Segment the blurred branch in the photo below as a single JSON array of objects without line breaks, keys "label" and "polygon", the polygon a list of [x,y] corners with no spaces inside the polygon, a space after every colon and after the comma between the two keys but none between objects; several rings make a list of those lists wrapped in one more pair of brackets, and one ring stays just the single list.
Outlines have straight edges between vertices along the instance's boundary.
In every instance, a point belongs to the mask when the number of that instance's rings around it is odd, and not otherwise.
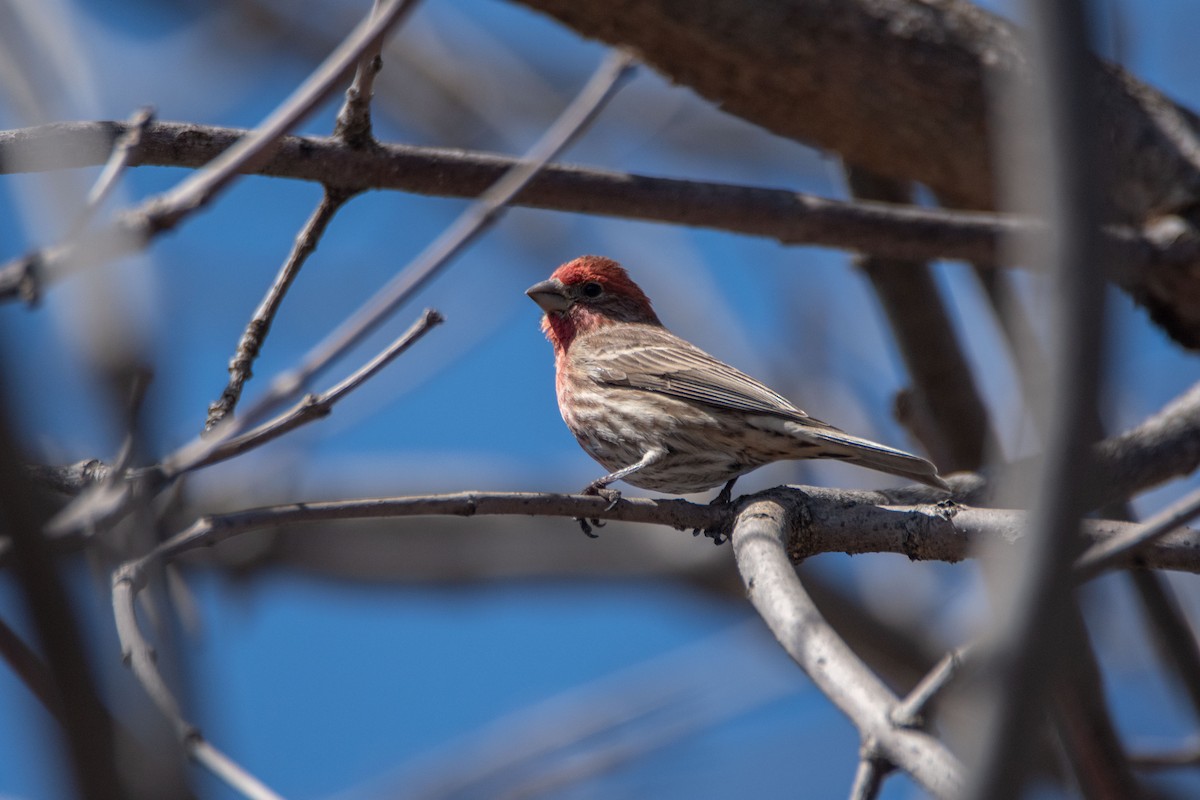
[{"label": "blurred branch", "polygon": [[86,198],[84,208],[72,224],[67,239],[72,238],[85,228],[116,186],[121,175],[135,160],[143,137],[147,128],[154,120],[154,109],[146,106],[134,113],[127,123],[127,130],[115,141],[109,158]]},{"label": "blurred branch", "polygon": [[128,513],[140,494],[153,495],[170,485],[181,476],[194,470],[235,457],[265,444],[305,424],[328,415],[335,404],[375,375],[444,320],[437,310],[427,309],[415,323],[378,354],[344,379],[321,394],[308,395],[292,408],[256,428],[239,435],[220,439],[204,450],[203,457],[188,460],[167,458],[160,465],[119,473],[105,469],[103,481],[89,486],[47,524],[47,530],[58,539],[111,524]]},{"label": "blurred branch", "polygon": [[[137,207],[121,213],[110,224],[85,232],[55,247],[44,248],[17,259],[4,267],[4,272],[23,276],[21,285],[29,292],[28,282],[41,283],[70,265],[115,258],[142,249],[152,237],[175,227],[188,215],[200,209],[241,174],[254,171],[270,160],[280,138],[315,109],[354,66],[365,51],[375,46],[416,4],[415,0],[388,0],[387,6],[360,23],[301,85],[255,129],[166,193],[148,199]],[[148,129],[142,132],[142,145],[148,142]]]},{"label": "blurred branch", "polygon": [[897,725],[903,727],[917,727],[921,725],[926,711],[930,705],[946,686],[958,674],[966,654],[966,648],[957,648],[947,652],[939,662],[921,680],[910,693],[894,706],[891,713],[891,719]]},{"label": "blurred branch", "polygon": [[41,534],[44,518],[35,501],[36,492],[20,465],[19,450],[4,402],[0,397],[0,498],[0,529],[9,537],[9,558],[19,592],[45,658],[52,702],[60,712],[66,753],[78,797],[91,798],[125,797],[124,787],[118,769],[113,727],[100,701],[91,672],[91,663],[66,588],[61,580],[49,542]]},{"label": "blurred branch", "polygon": [[1092,445],[1098,434],[1093,419],[1079,410],[1094,408],[1101,383],[1104,342],[1104,287],[1097,269],[1108,256],[1095,232],[1105,217],[1103,193],[1109,190],[1107,164],[1118,155],[1098,142],[1099,106],[1093,104],[1101,85],[1088,51],[1091,29],[1085,0],[1069,0],[1049,5],[1027,0],[1023,8],[1031,23],[1030,47],[1040,80],[1015,88],[1004,131],[1006,167],[1019,175],[1022,201],[1033,197],[1050,219],[1052,233],[1042,247],[1028,252],[1031,259],[1042,262],[1053,275],[1047,390],[1043,396],[1034,395],[1034,410],[1046,440],[1030,513],[1028,543],[994,583],[994,621],[985,641],[976,685],[981,699],[978,740],[969,796],[978,800],[998,800],[1023,793],[1038,726],[1055,679],[1068,674],[1069,659],[1065,633],[1072,629],[1074,604],[1068,574],[1081,545],[1075,533],[1088,506],[1084,488],[1093,477]]},{"label": "blurred branch", "polygon": [[1177,750],[1171,751],[1137,753],[1131,756],[1130,761],[1135,768],[1143,770],[1158,770],[1195,767],[1200,766],[1200,742],[1194,742]]},{"label": "blurred branch", "polygon": [[753,501],[740,508],[732,533],[734,553],[752,602],[782,645],[821,690],[853,722],[863,739],[881,758],[909,774],[925,791],[938,798],[957,797],[963,786],[962,765],[939,741],[921,732],[897,726],[888,717],[898,700],[825,622],[800,583],[793,565],[796,529],[807,527],[808,510],[778,496]]},{"label": "blurred branch", "polygon": [[[1200,383],[1197,383],[1137,426],[1097,443],[1092,449],[1093,477],[1085,488],[1088,508],[1098,508],[1111,502],[1128,498],[1174,478],[1193,473],[1200,465]],[[996,473],[990,471],[980,474],[969,473],[949,476],[956,501],[978,505],[988,504],[995,490]],[[1005,467],[1019,473],[1032,468],[1035,459],[1023,459]]]},{"label": "blurred branch", "polygon": [[1132,581],[1146,616],[1151,624],[1151,634],[1161,659],[1167,662],[1169,672],[1176,680],[1177,688],[1183,692],[1191,705],[1194,719],[1200,722],[1200,647],[1194,630],[1165,577],[1149,570],[1133,569],[1127,573]]},{"label": "blurred branch", "polygon": [[277,794],[206,741],[198,729],[185,719],[176,699],[159,672],[153,648],[142,634],[137,622],[134,601],[137,592],[144,587],[147,577],[143,568],[147,566],[142,560],[127,565],[113,573],[112,596],[115,621],[122,651],[122,659],[132,670],[154,703],[171,724],[184,752],[191,758],[204,766],[236,791],[253,800],[281,800]]},{"label": "blurred branch", "polygon": [[[983,464],[985,449],[996,451],[989,416],[929,266],[924,262],[868,257],[859,262],[883,308],[912,382],[911,400],[930,422],[924,444],[942,472],[979,469]],[[881,178],[847,163],[845,170],[852,193],[863,200],[911,204],[911,190],[901,182]],[[922,430],[924,426],[906,426],[912,429]]]}]

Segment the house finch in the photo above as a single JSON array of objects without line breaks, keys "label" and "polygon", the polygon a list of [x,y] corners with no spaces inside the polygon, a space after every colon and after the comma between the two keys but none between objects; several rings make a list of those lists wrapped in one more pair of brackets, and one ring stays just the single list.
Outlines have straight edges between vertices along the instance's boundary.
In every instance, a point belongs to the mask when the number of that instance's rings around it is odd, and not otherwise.
[{"label": "house finch", "polygon": [[687,494],[726,484],[713,502],[728,502],[737,477],[774,461],[813,458],[838,459],[945,489],[934,465],[925,459],[844,432],[805,413],[773,390],[669,332],[658,319],[647,297],[617,262],[598,256],[582,256],[559,267],[550,278],[529,288],[525,293],[545,311],[541,325],[555,352],[557,402],[563,419],[584,450],[610,472],[586,486],[584,494],[600,494],[615,501],[620,494],[606,487],[619,479],[635,486],[673,494]]}]

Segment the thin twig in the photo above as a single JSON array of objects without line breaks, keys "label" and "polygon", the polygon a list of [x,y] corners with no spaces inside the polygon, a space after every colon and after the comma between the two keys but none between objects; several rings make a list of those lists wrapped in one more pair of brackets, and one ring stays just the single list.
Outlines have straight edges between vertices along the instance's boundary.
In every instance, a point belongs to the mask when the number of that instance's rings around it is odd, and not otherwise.
[{"label": "thin twig", "polygon": [[205,457],[182,462],[167,459],[160,465],[126,473],[121,484],[108,477],[104,486],[87,489],[60,511],[46,526],[46,531],[55,538],[66,538],[78,532],[108,525],[125,516],[133,506],[139,492],[150,496],[169,486],[186,473],[242,454],[263,445],[304,424],[328,415],[335,404],[376,374],[444,320],[438,311],[427,309],[415,323],[382,351],[342,381],[323,393],[304,398],[292,408],[252,430],[235,437],[226,437],[205,451]]},{"label": "thin twig", "polygon": [[301,85],[251,133],[204,168],[186,179],[167,193],[152,200],[129,215],[150,233],[174,227],[183,216],[201,207],[238,175],[256,170],[269,161],[280,137],[305,118],[329,96],[358,63],[363,54],[379,46],[388,33],[416,8],[417,0],[387,0],[385,7],[373,10]]},{"label": "thin twig", "polygon": [[947,652],[910,692],[906,697],[891,710],[890,717],[893,723],[902,727],[919,727],[928,706],[959,672],[968,648],[957,648]]},{"label": "thin twig", "polygon": [[155,111],[151,105],[140,109],[132,115],[126,124],[126,129],[116,140],[109,158],[87,196],[84,208],[74,221],[66,238],[74,238],[85,228],[115,188],[120,177],[136,158],[143,138],[148,127],[154,120]]},{"label": "thin twig", "polygon": [[[329,223],[343,204],[358,192],[324,184],[322,199],[297,237],[287,259],[244,331],[229,366],[229,380],[219,399],[209,406],[204,430],[210,430],[235,409],[245,383],[252,377],[252,366],[270,329],[284,297],[307,259],[315,250]],[[372,145],[370,105],[375,77],[383,66],[380,55],[383,43],[382,38],[362,53],[352,81],[336,121],[334,134],[352,148],[363,148]],[[383,0],[373,0],[372,18],[381,12]]]},{"label": "thin twig", "polygon": [[234,410],[241,396],[245,382],[252,377],[252,368],[284,297],[307,259],[316,249],[319,241],[336,212],[351,197],[345,191],[326,187],[322,199],[296,238],[291,251],[265,296],[255,311],[240,339],[229,365],[229,380],[220,397],[209,406],[205,429],[209,431]]},{"label": "thin twig", "polygon": [[[375,375],[443,321],[444,317],[435,309],[426,309],[417,321],[382,351],[342,381],[324,392],[307,396],[292,408],[260,426],[237,437],[225,440],[203,460],[187,465],[187,471],[193,470],[235,457],[265,444],[311,421],[328,415],[336,403]],[[168,480],[183,473],[165,462],[164,473]]]},{"label": "thin twig", "polygon": [[497,221],[514,197],[554,158],[582,134],[630,74],[634,66],[632,56],[615,50],[605,60],[575,99],[520,162],[491,187],[432,243],[361,308],[308,353],[298,368],[278,378],[274,394],[288,395],[294,385],[303,385],[368,334],[439,272],[465,247]]},{"label": "thin twig", "polygon": [[1075,572],[1078,579],[1087,580],[1099,574],[1117,561],[1127,561],[1142,548],[1200,516],[1200,489],[1185,496],[1139,525],[1130,528],[1122,536],[1094,544],[1076,561]]},{"label": "thin twig", "polygon": [[863,750],[853,781],[849,796],[850,800],[875,800],[882,788],[883,780],[887,773],[889,765],[879,759],[877,755],[871,755],[867,752],[874,749],[864,743]]},{"label": "thin twig", "polygon": [[[334,134],[352,148],[363,148],[374,144],[370,106],[372,98],[375,79],[382,68],[382,53],[383,42],[381,38],[378,43],[364,51],[359,61],[354,78],[346,93],[345,100],[336,120]],[[371,14],[376,15],[381,12],[382,0],[374,0]]]},{"label": "thin twig", "polygon": [[113,573],[112,596],[114,615],[123,658],[159,710],[167,719],[186,754],[207,768],[233,789],[254,800],[279,800],[279,796],[205,740],[198,729],[184,718],[177,699],[166,684],[157,666],[153,648],[142,633],[136,619],[135,597],[146,581],[145,569],[153,563],[145,558],[125,564]]}]

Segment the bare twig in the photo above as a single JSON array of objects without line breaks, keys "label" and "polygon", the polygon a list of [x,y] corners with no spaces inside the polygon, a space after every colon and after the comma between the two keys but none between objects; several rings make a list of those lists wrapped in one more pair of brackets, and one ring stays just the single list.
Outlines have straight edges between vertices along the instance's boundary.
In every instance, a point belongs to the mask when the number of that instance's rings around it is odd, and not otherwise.
[{"label": "bare twig", "polygon": [[1140,525],[1131,528],[1122,535],[1101,543],[1094,544],[1077,560],[1075,570],[1078,577],[1085,580],[1101,573],[1109,566],[1119,560],[1127,560],[1141,548],[1200,516],[1200,489],[1187,495],[1153,516]]},{"label": "bare twig", "polygon": [[336,403],[371,378],[443,321],[444,317],[435,309],[427,309],[415,323],[382,351],[345,379],[324,392],[307,396],[286,412],[254,429],[234,438],[224,440],[221,445],[210,452],[207,458],[180,468],[166,461],[163,466],[164,475],[169,480],[187,471],[207,466],[242,454],[265,444],[311,421],[328,415]]},{"label": "bare twig", "polygon": [[801,666],[821,691],[851,719],[865,741],[873,742],[880,756],[906,772],[926,791],[938,798],[958,797],[964,777],[960,763],[938,740],[919,731],[895,726],[887,716],[897,700],[890,690],[868,669],[825,622],[798,579],[789,553],[790,531],[800,522],[795,510],[773,498],[753,501],[739,511],[732,535],[735,556],[751,601],[790,656]]},{"label": "bare twig", "polygon": [[[346,93],[345,100],[336,120],[334,134],[352,148],[362,148],[374,144],[370,109],[375,79],[382,67],[381,53],[384,41],[380,39],[376,44],[363,52],[356,70],[354,78]],[[374,0],[371,14],[376,15],[380,13],[383,0]]]},{"label": "bare twig", "polygon": [[210,430],[233,411],[239,401],[245,382],[252,377],[252,367],[285,295],[309,256],[313,253],[329,222],[350,196],[342,190],[327,187],[320,202],[297,236],[292,249],[268,291],[256,310],[244,331],[229,365],[229,380],[220,397],[209,406],[205,429]]},{"label": "bare twig", "polygon": [[930,704],[958,673],[966,654],[966,648],[957,648],[947,652],[939,662],[934,666],[910,692],[907,696],[892,709],[891,719],[894,724],[903,727],[917,727],[921,725],[924,714]]},{"label": "bare twig", "polygon": [[138,150],[147,129],[154,119],[154,107],[143,107],[133,114],[128,121],[126,130],[115,142],[110,157],[87,196],[84,208],[73,223],[67,238],[72,238],[85,228],[116,186],[121,175],[137,158]]},{"label": "bare twig", "polygon": [[850,800],[874,800],[878,795],[889,767],[886,763],[880,760],[878,756],[873,754],[873,746],[865,743],[862,748],[862,752],[849,795]]},{"label": "bare twig", "polygon": [[134,602],[137,591],[141,589],[146,580],[145,569],[150,564],[145,559],[129,563],[114,572],[112,587],[113,609],[124,662],[129,666],[162,714],[168,719],[185,753],[204,766],[233,789],[254,800],[279,800],[279,796],[205,740],[197,728],[185,719],[174,695],[166,684],[157,666],[153,648],[143,635],[137,622]]},{"label": "bare twig", "polygon": [[[286,261],[242,335],[229,366],[229,380],[219,399],[209,406],[204,430],[210,430],[236,407],[246,381],[252,377],[252,367],[285,295],[309,256],[314,252],[329,223],[343,204],[358,192],[325,184],[322,199],[297,237]],[[370,105],[374,80],[382,66],[380,54],[383,43],[381,39],[363,52],[336,122],[334,134],[352,148],[362,148],[372,145]],[[373,0],[372,15],[378,15],[382,9],[382,0]]]},{"label": "bare twig", "polygon": [[131,213],[130,218],[150,233],[174,227],[182,217],[204,205],[238,175],[256,170],[269,161],[280,137],[302,120],[327,98],[358,63],[364,54],[378,47],[387,34],[415,8],[417,0],[388,0],[382,8],[375,8],[300,86],[249,135],[170,191]]},{"label": "bare twig", "polygon": [[588,126],[630,74],[634,64],[631,55],[617,51],[607,58],[569,106],[520,162],[492,186],[445,231],[367,303],[307,354],[298,368],[278,379],[271,394],[287,394],[293,385],[302,385],[367,335],[449,263],[459,252],[494,223],[517,194],[554,158],[573,142]]}]

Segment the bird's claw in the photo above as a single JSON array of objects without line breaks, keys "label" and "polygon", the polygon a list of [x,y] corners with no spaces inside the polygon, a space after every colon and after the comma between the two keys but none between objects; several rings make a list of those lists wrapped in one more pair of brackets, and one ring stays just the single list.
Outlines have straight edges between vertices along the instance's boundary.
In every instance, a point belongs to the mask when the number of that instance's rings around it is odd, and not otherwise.
[{"label": "bird's claw", "polygon": [[702,528],[693,529],[692,533],[694,537],[703,534],[704,536],[713,540],[714,545],[719,546],[730,540],[729,534],[721,527]]},{"label": "bird's claw", "polygon": [[596,539],[600,536],[593,532],[593,524],[597,527],[603,527],[605,522],[598,519],[587,520],[586,518],[579,517],[574,520],[579,523],[582,531],[586,537]]}]

